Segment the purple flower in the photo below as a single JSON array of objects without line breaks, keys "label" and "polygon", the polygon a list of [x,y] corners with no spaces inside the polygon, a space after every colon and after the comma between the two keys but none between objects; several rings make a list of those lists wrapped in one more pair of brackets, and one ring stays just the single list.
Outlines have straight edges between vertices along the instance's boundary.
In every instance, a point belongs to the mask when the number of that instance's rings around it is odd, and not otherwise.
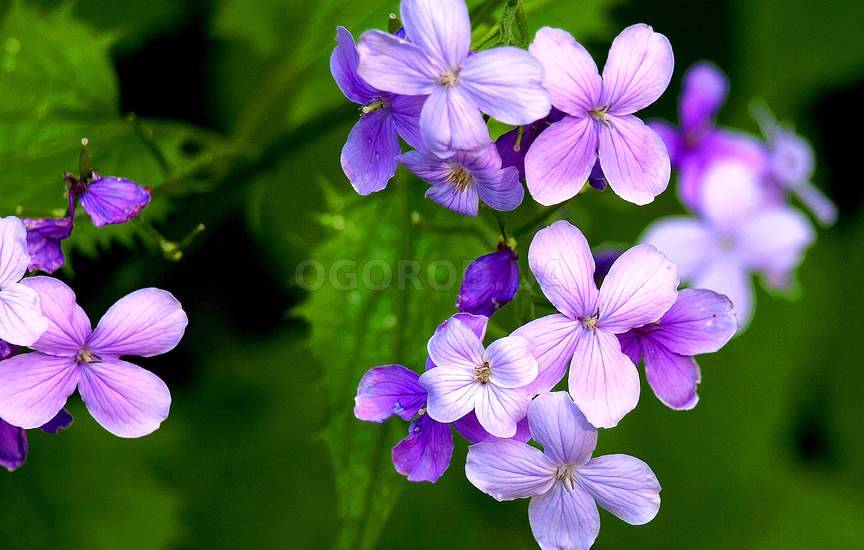
[{"label": "purple flower", "polygon": [[531,146],[540,134],[553,123],[559,121],[564,118],[566,114],[553,107],[548,115],[542,119],[526,125],[518,127],[500,136],[496,142],[496,147],[500,155],[503,167],[514,166],[519,170],[520,179],[525,180],[525,157]]},{"label": "purple flower", "polygon": [[566,201],[580,192],[599,158],[604,173],[613,191],[625,200],[640,205],[649,203],[667,187],[670,174],[669,156],[661,138],[633,114],[654,102],[668,86],[674,65],[672,50],[667,38],[643,23],[625,28],[612,43],[602,79],[589,53],[566,31],[546,27],[539,30],[529,50],[545,67],[544,84],[551,96],[553,105],[568,115],[542,132],[528,152],[525,161],[527,184],[530,194],[542,205],[553,205]]},{"label": "purple flower", "polygon": [[822,225],[831,225],[837,220],[837,207],[811,182],[815,169],[815,156],[811,145],[803,138],[793,131],[778,124],[772,115],[766,110],[760,115],[760,125],[768,144],[768,178],[771,185],[775,186],[781,202],[787,192],[796,195]]},{"label": "purple flower", "polygon": [[524,189],[519,181],[518,172],[514,167],[503,168],[496,148],[492,145],[473,151],[460,151],[449,158],[442,159],[430,153],[412,151],[397,157],[399,161],[422,179],[431,184],[425,195],[435,202],[455,212],[469,216],[476,216],[481,199],[494,210],[509,211],[518,207],[524,196]]},{"label": "purple flower", "polygon": [[564,375],[569,362],[569,393],[593,426],[608,428],[615,426],[638,402],[640,387],[638,373],[632,361],[622,352],[617,335],[658,320],[676,302],[678,281],[677,268],[665,256],[649,245],[638,245],[625,252],[613,264],[598,291],[594,281],[595,264],[588,243],[578,228],[563,220],[537,232],[529,248],[529,265],[545,296],[559,312],[533,321],[513,332],[531,342],[533,352],[539,363],[539,376],[531,386],[535,393],[550,391]]},{"label": "purple flower", "polygon": [[141,289],[122,298],[107,311],[94,330],[71,289],[61,281],[48,277],[39,276],[26,279],[23,284],[38,293],[44,313],[49,319],[48,329],[31,347],[37,351],[16,356],[0,362],[0,417],[14,425],[29,429],[44,425],[57,415],[77,387],[88,410],[105,429],[120,437],[140,437],[155,431],[168,414],[171,399],[169,390],[162,380],[150,372],[119,358],[130,355],[149,357],[168,352],[180,342],[188,320],[178,301],[168,292],[153,288]]},{"label": "purple flower", "polygon": [[689,68],[684,77],[683,88],[679,101],[680,130],[662,121],[653,121],[649,126],[659,134],[665,143],[671,159],[672,166],[679,172],[678,189],[682,202],[691,210],[698,211],[701,200],[700,196],[706,170],[714,163],[724,159],[733,159],[749,165],[754,172],[761,173],[764,169],[766,160],[764,147],[757,139],[747,134],[715,127],[716,114],[725,102],[729,85],[726,77],[713,63],[701,62]]},{"label": "purple flower", "polygon": [[[411,422],[407,436],[392,449],[392,461],[397,471],[413,482],[436,482],[448,469],[453,449],[452,431],[447,424],[435,421],[426,413],[427,391],[418,381],[420,375],[400,365],[388,365],[370,369],[361,379],[355,399],[354,413],[358,419],[373,422],[382,422],[394,415]],[[496,439],[483,429],[473,412],[453,422],[453,426],[464,438],[473,443]],[[485,335],[487,318],[468,314],[457,314],[452,319],[458,319],[472,329],[479,339]],[[515,438],[525,442],[529,438],[527,422],[523,420],[520,424]],[[436,368],[434,363],[427,361],[426,370]],[[449,320],[438,327],[437,331],[443,330]]]},{"label": "purple flower", "polygon": [[18,218],[10,216],[0,219],[0,339],[14,345],[27,346],[34,343],[48,327],[48,321],[42,313],[38,293],[21,282],[31,262],[27,244],[27,231],[24,223]]},{"label": "purple flower", "polygon": [[360,60],[358,74],[376,88],[398,94],[426,97],[420,117],[420,130],[428,150],[441,157],[451,157],[456,151],[478,149],[491,141],[482,112],[507,124],[518,125],[528,124],[546,116],[550,109],[549,95],[542,85],[543,67],[526,51],[511,47],[493,48],[469,56],[471,41],[471,25],[465,0],[401,0],[400,13],[407,35],[405,40],[377,30],[368,31],[361,36],[358,47]]},{"label": "purple flower", "polygon": [[470,264],[465,273],[456,303],[456,307],[459,311],[489,317],[496,311],[512,300],[519,288],[519,267],[516,253],[506,245],[502,243],[496,252],[482,256]]},{"label": "purple flower", "polygon": [[533,535],[542,550],[589,549],[599,534],[600,522],[597,504],[630,525],[642,525],[652,520],[659,511],[661,487],[655,475],[648,465],[635,457],[619,454],[591,458],[597,442],[597,430],[591,426],[565,392],[543,393],[531,403],[527,412],[532,437],[543,446],[543,452],[525,443],[507,440],[479,443],[469,448],[466,464],[466,476],[477,488],[499,501],[530,498],[529,519]]},{"label": "purple flower", "polygon": [[74,214],[66,217],[56,218],[26,218],[22,219],[27,231],[27,244],[31,259],[28,269],[30,271],[41,271],[52,273],[64,266],[65,260],[62,248],[62,241],[71,236]]},{"label": "purple flower", "polygon": [[725,345],[737,331],[737,322],[731,301],[723,295],[705,289],[686,289],[679,292],[676,302],[659,321],[632,330],[618,336],[623,350],[636,365],[644,359],[646,377],[656,396],[667,406],[676,410],[690,410],[698,403],[697,385],[701,382],[700,368],[692,356],[717,351]]},{"label": "purple flower", "polygon": [[151,199],[150,190],[128,179],[111,176],[103,176],[93,171],[88,181],[81,181],[67,173],[66,179],[69,183],[72,200],[77,197],[81,205],[88,214],[96,227],[100,227],[110,224],[119,224],[124,223],[138,216],[141,211],[148,205]]},{"label": "purple flower", "polygon": [[[0,419],[0,465],[11,472],[21,467],[26,460],[28,453],[28,442],[25,430]],[[70,414],[63,409],[51,420],[40,428],[44,432],[54,434],[71,425],[73,420]]]},{"label": "purple flower", "polygon": [[384,189],[395,173],[398,164],[395,157],[400,154],[399,135],[415,148],[423,148],[419,127],[420,111],[424,101],[423,97],[390,94],[373,88],[357,74],[359,59],[353,36],[348,30],[340,26],[337,30],[337,45],[331,56],[330,62],[331,72],[337,84],[347,99],[362,106],[360,118],[350,133],[342,151],[341,160],[342,168],[355,190],[363,196]]},{"label": "purple flower", "polygon": [[737,317],[742,329],[747,326],[752,316],[754,299],[750,273],[760,273],[770,286],[780,288],[787,286],[806,249],[814,241],[814,232],[807,218],[795,209],[768,203],[759,175],[752,172],[749,166],[735,162],[725,162],[713,165],[706,174],[702,191],[701,218],[671,217],[655,221],[647,230],[641,241],[654,245],[678,265],[681,278],[693,287],[709,289],[725,295],[733,302]]}]

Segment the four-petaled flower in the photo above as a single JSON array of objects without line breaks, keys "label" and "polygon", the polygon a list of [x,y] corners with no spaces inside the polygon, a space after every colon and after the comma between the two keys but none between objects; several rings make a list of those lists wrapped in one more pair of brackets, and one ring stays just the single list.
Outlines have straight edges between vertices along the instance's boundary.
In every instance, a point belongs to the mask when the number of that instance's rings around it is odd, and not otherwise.
[{"label": "four-petaled flower", "polygon": [[356,73],[359,61],[353,35],[341,25],[337,30],[337,45],[331,56],[330,63],[331,72],[337,84],[347,99],[361,106],[361,117],[350,133],[341,153],[341,164],[345,174],[356,191],[363,196],[384,189],[395,173],[398,163],[396,159],[400,152],[399,135],[414,148],[424,148],[419,129],[420,112],[425,98],[416,96],[397,95],[373,88]]},{"label": "four-petaled flower", "polygon": [[658,135],[633,114],[656,101],[669,84],[674,64],[672,49],[667,38],[643,23],[625,28],[613,41],[602,78],[588,52],[566,31],[545,27],[538,32],[528,51],[544,64],[545,73],[544,84],[551,96],[553,106],[568,115],[543,131],[530,148],[525,159],[526,184],[531,195],[542,205],[554,205],[570,199],[584,187],[598,159],[609,185],[616,194],[625,200],[640,205],[649,203],[667,187],[670,176],[670,160],[663,142]]},{"label": "four-petaled flower", "polygon": [[187,317],[179,302],[168,292],[153,288],[140,289],[122,298],[107,311],[94,331],[82,307],[77,304],[74,292],[63,282],[49,277],[38,276],[25,279],[23,284],[38,294],[43,312],[48,319],[48,328],[30,347],[36,351],[15,356],[0,362],[0,417],[11,424],[27,429],[41,427],[56,416],[77,387],[89,412],[106,430],[120,437],[140,437],[155,431],[168,415],[171,399],[169,390],[163,381],[152,373],[120,358],[129,355],[149,357],[168,352],[180,342],[187,324]]},{"label": "four-petaled flower", "polygon": [[531,402],[527,414],[532,437],[543,446],[543,452],[525,443],[505,440],[480,443],[469,448],[465,471],[468,481],[500,502],[530,497],[529,520],[534,537],[542,550],[589,549],[599,533],[600,519],[597,504],[629,524],[640,525],[651,521],[659,511],[661,487],[655,475],[648,465],[636,458],[621,454],[592,457],[597,441],[597,430],[588,423],[566,392],[543,393]]},{"label": "four-petaled flower", "polygon": [[82,207],[89,215],[93,224],[97,227],[112,224],[122,224],[138,216],[151,200],[151,190],[125,178],[112,176],[104,176],[94,171],[84,180],[80,180],[71,175],[67,174],[66,179],[69,184],[69,193],[73,201],[77,197]]},{"label": "four-petaled flower", "polygon": [[737,331],[737,321],[733,312],[733,305],[727,297],[706,289],[684,289],[679,292],[676,302],[659,321],[633,329],[618,336],[623,352],[628,355],[635,365],[644,360],[646,379],[657,397],[667,406],[676,410],[691,410],[698,402],[697,386],[701,381],[700,369],[693,356],[717,351],[725,345]]},{"label": "four-petaled flower", "polygon": [[498,339],[485,350],[481,338],[458,318],[451,318],[444,327],[431,338],[428,344],[429,359],[438,367],[426,371],[419,379],[421,385],[428,390],[428,414],[437,421],[447,423],[460,419],[473,410],[483,428],[492,435],[504,438],[512,437],[517,433],[517,423],[525,417],[528,404],[534,395],[524,388],[536,378],[538,370],[537,363],[529,349],[529,343],[521,338],[509,337]]},{"label": "four-petaled flower", "polygon": [[654,245],[678,265],[681,278],[696,288],[710,289],[725,295],[732,300],[741,330],[748,325],[752,315],[754,298],[750,274],[754,272],[762,275],[769,286],[782,289],[789,286],[792,274],[802,259],[804,252],[814,240],[814,231],[809,221],[802,213],[788,206],[772,204],[766,200],[764,188],[758,175],[753,173],[749,166],[735,162],[716,163],[705,176],[702,192],[701,218],[683,217],[670,217],[658,220],[648,227],[641,241]]},{"label": "four-petaled flower", "polygon": [[531,342],[532,350],[539,363],[539,377],[530,387],[537,393],[551,390],[563,376],[570,362],[569,393],[593,426],[607,428],[615,426],[637,404],[640,391],[639,377],[634,364],[622,351],[616,335],[659,320],[676,301],[678,281],[677,267],[651,245],[638,245],[623,253],[613,264],[599,289],[594,280],[595,264],[588,243],[578,228],[562,220],[538,232],[529,247],[529,265],[544,294],[559,313],[536,319],[513,332]]},{"label": "four-petaled flower", "polygon": [[501,211],[509,211],[518,207],[524,196],[524,190],[520,182],[517,169],[513,167],[502,168],[500,157],[495,146],[491,145],[472,151],[460,151],[445,160],[430,153],[412,151],[398,157],[398,160],[418,176],[432,185],[426,192],[426,196],[435,202],[455,212],[470,216],[476,216],[481,198],[490,208]]},{"label": "four-petaled flower", "polygon": [[406,32],[406,40],[374,29],[364,33],[359,40],[358,49],[360,58],[358,74],[375,88],[398,94],[426,97],[420,116],[420,130],[427,149],[439,157],[448,157],[460,150],[473,150],[492,142],[482,112],[506,124],[521,125],[531,123],[548,115],[551,106],[548,92],[542,87],[543,67],[526,51],[512,47],[491,48],[469,56],[471,41],[471,25],[465,0],[401,0],[399,13]]}]

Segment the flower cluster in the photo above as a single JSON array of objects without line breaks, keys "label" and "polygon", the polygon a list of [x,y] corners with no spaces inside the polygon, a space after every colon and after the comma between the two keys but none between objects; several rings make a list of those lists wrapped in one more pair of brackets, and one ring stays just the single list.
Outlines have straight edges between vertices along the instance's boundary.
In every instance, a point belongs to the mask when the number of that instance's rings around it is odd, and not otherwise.
[{"label": "flower cluster", "polygon": [[[178,300],[166,291],[153,288],[139,289],[116,302],[105,314],[94,329],[71,288],[59,279],[41,275],[25,277],[28,271],[55,272],[66,263],[61,243],[72,235],[77,205],[81,206],[95,226],[124,223],[135,217],[150,201],[150,191],[127,179],[107,176],[89,170],[79,179],[69,174],[65,175],[70,206],[65,216],[53,218],[0,218],[0,465],[11,471],[24,464],[28,451],[26,430],[37,429],[54,434],[72,424],[72,417],[63,407],[77,388],[86,407],[97,422],[114,435],[127,438],[140,437],[153,432],[167,418],[171,400],[169,389],[158,376],[122,358],[130,356],[148,357],[168,352],[180,342],[188,320]],[[86,157],[86,141],[81,157]]]},{"label": "flower cluster", "polygon": [[[590,548],[600,531],[598,505],[630,524],[650,522],[660,509],[660,484],[648,464],[627,455],[592,457],[599,428],[612,429],[637,406],[640,394],[639,364],[644,364],[646,381],[660,401],[674,411],[695,408],[702,374],[694,356],[720,351],[752,317],[749,274],[759,271],[772,286],[785,286],[815,236],[807,218],[786,203],[788,196],[798,196],[824,224],[836,217],[831,203],[809,182],[813,172],[812,152],[802,139],[764,115],[760,118],[767,141],[713,125],[729,85],[716,68],[703,63],[687,72],[681,102],[681,129],[659,122],[644,124],[635,114],[659,99],[671,80],[674,62],[669,40],[645,24],[631,25],[614,38],[602,74],[585,48],[563,29],[541,28],[526,50],[507,46],[471,51],[471,26],[464,0],[401,0],[402,30],[394,35],[374,30],[363,33],[356,48],[349,32],[340,27],[330,67],[345,96],[362,106],[360,118],[343,150],[342,165],[353,187],[363,195],[384,189],[400,163],[431,185],[425,196],[457,213],[476,216],[480,201],[495,211],[515,210],[524,199],[523,183],[535,201],[548,207],[569,200],[586,188],[606,189],[634,205],[646,205],[667,188],[673,166],[678,172],[679,194],[694,216],[660,220],[649,226],[641,243],[626,250],[593,251],[581,229],[563,219],[537,230],[523,259],[554,312],[528,321],[486,346],[486,328],[497,323],[497,312],[521,290],[518,244],[507,236],[503,214],[498,216],[502,237],[498,250],[475,260],[466,270],[453,315],[430,334],[424,373],[394,364],[374,367],[360,379],[353,412],[360,421],[382,422],[395,415],[411,423],[406,437],[392,449],[393,465],[410,481],[436,482],[447,470],[455,447],[450,425],[470,443],[465,470],[468,482],[499,501],[530,497],[529,522],[536,541],[544,549]],[[493,144],[486,123],[487,117],[515,126]],[[401,153],[399,136],[414,150]]]}]

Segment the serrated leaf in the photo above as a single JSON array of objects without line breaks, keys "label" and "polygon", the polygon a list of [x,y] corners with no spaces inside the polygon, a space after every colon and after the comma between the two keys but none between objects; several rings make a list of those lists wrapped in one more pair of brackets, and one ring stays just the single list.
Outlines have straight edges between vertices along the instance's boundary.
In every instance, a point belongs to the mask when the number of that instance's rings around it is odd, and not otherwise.
[{"label": "serrated leaf", "polygon": [[452,314],[464,263],[488,250],[471,232],[476,220],[456,219],[465,234],[443,233],[413,224],[412,219],[428,220],[428,224],[453,223],[455,215],[410,192],[403,181],[395,183],[390,190],[371,197],[337,196],[343,205],[333,204],[324,220],[330,224],[330,233],[311,255],[326,275],[320,287],[312,290],[310,299],[299,311],[312,325],[310,348],[322,365],[332,417],[324,435],[331,451],[340,503],[339,514],[342,525],[340,548],[373,548],[401,485],[408,483],[393,470],[388,448],[406,434],[407,424],[395,422],[383,426],[364,424],[354,418],[352,408],[357,383],[364,372],[375,365],[398,363],[422,371],[426,354],[426,344],[436,326]]}]

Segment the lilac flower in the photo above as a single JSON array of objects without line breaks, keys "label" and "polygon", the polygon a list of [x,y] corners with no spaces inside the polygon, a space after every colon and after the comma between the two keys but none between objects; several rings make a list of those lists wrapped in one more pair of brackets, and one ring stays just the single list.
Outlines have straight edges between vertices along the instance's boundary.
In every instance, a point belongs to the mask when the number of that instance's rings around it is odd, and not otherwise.
[{"label": "lilac flower", "polygon": [[[358,419],[373,422],[382,422],[394,415],[411,422],[407,436],[392,449],[392,461],[397,471],[413,482],[436,482],[448,469],[453,449],[452,431],[447,424],[436,421],[426,414],[427,391],[418,381],[420,375],[400,365],[388,365],[370,369],[361,379],[355,399],[354,413]],[[473,412],[451,423],[464,438],[473,443],[496,439],[483,429]],[[457,314],[452,319],[461,319],[481,340],[485,334],[487,318],[466,314]],[[520,424],[515,439],[526,442],[529,437],[527,423],[523,420]],[[427,370],[437,367],[432,361],[427,361]],[[449,320],[436,329],[442,330]]]},{"label": "lilac flower", "polygon": [[21,282],[31,262],[31,258],[27,246],[27,229],[20,218],[9,216],[0,219],[0,339],[14,345],[27,346],[34,343],[48,327],[48,321],[42,313],[38,293]]},{"label": "lilac flower", "polygon": [[[124,223],[138,216],[151,200],[151,194],[149,189],[125,178],[110,176],[104,176],[93,170],[87,179],[81,180],[67,173],[65,178],[69,185],[70,200],[73,206],[76,198],[80,201],[81,205],[88,214],[96,227],[100,227],[110,224],[119,224]],[[73,207],[70,211],[75,212]]]},{"label": "lilac flower", "polygon": [[541,133],[527,154],[525,161],[528,190],[535,199],[543,205],[558,204],[576,195],[583,187],[598,159],[613,191],[625,200],[640,205],[649,203],[667,187],[670,174],[669,157],[661,138],[633,114],[654,102],[668,86],[674,65],[672,50],[667,38],[643,23],[625,28],[612,43],[602,79],[588,52],[566,31],[545,27],[538,32],[529,50],[545,67],[545,87],[550,91],[553,105],[568,115]]},{"label": "lilac flower", "polygon": [[[26,430],[12,425],[0,418],[0,465],[11,472],[22,466],[26,460],[28,453],[28,442],[26,434]],[[53,434],[71,425],[73,419],[65,409],[59,412],[56,417],[40,428],[44,432]],[[0,340],[0,360],[5,359],[13,355],[16,350],[6,342]]]},{"label": "lilac flower", "polygon": [[640,390],[638,373],[632,361],[622,352],[617,335],[660,319],[676,301],[678,280],[676,266],[652,246],[638,245],[625,252],[613,264],[599,290],[594,281],[595,264],[588,243],[578,228],[563,220],[537,232],[529,248],[529,265],[546,297],[559,312],[533,321],[513,332],[531,342],[533,352],[539,363],[539,375],[530,388],[536,393],[548,392],[562,378],[570,362],[569,393],[593,426],[607,428],[615,426],[637,404]]},{"label": "lilac flower", "polygon": [[597,504],[630,525],[642,525],[652,520],[659,511],[661,486],[651,468],[638,458],[619,454],[591,458],[597,442],[597,430],[593,428],[565,392],[541,393],[528,408],[528,418],[532,437],[543,446],[543,452],[525,443],[504,440],[480,443],[469,448],[466,464],[466,476],[477,488],[499,501],[530,498],[529,519],[533,535],[542,550],[589,549],[599,534],[600,522]]},{"label": "lilac flower", "polygon": [[679,292],[676,302],[659,321],[634,329],[618,336],[623,350],[635,365],[644,360],[646,377],[656,396],[667,406],[676,410],[690,410],[698,403],[697,385],[701,382],[700,368],[692,356],[717,351],[725,345],[737,331],[737,322],[731,301],[723,295],[705,289],[686,289]]},{"label": "lilac flower", "polygon": [[815,157],[812,147],[807,141],[792,130],[779,125],[771,113],[766,110],[761,113],[759,122],[768,144],[768,177],[770,184],[776,187],[781,203],[784,199],[787,192],[796,195],[822,225],[831,225],[837,220],[837,207],[811,182],[815,169]]},{"label": "lilac flower", "polygon": [[714,163],[724,159],[732,159],[749,165],[754,172],[763,173],[766,161],[764,147],[757,139],[747,134],[715,127],[716,114],[725,102],[729,85],[726,76],[715,66],[708,62],[701,62],[691,67],[685,75],[679,103],[680,130],[662,121],[651,122],[650,127],[659,134],[665,143],[671,159],[672,166],[679,172],[678,189],[682,202],[691,210],[698,211],[702,185],[707,168]]},{"label": "lilac flower", "polygon": [[814,232],[806,217],[796,210],[785,206],[777,206],[766,202],[764,189],[757,174],[753,173],[749,166],[734,162],[724,162],[713,165],[706,174],[702,192],[702,218],[670,217],[656,221],[647,229],[641,241],[654,245],[678,265],[681,278],[693,287],[713,290],[730,298],[742,330],[747,326],[752,316],[754,296],[750,276],[751,272],[761,273],[770,286],[780,288],[787,286],[792,273],[801,261],[804,252],[814,240]]},{"label": "lilac flower", "polygon": [[502,243],[496,252],[482,256],[470,264],[465,273],[462,285],[459,292],[456,307],[459,311],[489,317],[496,311],[511,301],[517,292],[519,285],[519,267],[516,253],[506,245]]},{"label": "lilac flower", "polygon": [[360,118],[350,133],[342,151],[341,160],[342,168],[355,190],[363,196],[384,189],[395,173],[398,164],[395,157],[400,154],[399,135],[413,147],[423,149],[423,144],[419,129],[420,111],[424,101],[423,97],[397,95],[374,89],[357,74],[359,60],[353,36],[348,30],[340,26],[337,30],[337,45],[331,56],[330,62],[331,72],[337,84],[347,99],[362,106]]},{"label": "lilac flower", "polygon": [[[28,453],[28,443],[26,430],[10,424],[0,418],[0,465],[11,472],[21,467],[26,460]],[[63,408],[54,418],[39,428],[44,432],[54,434],[71,425],[73,418]]]},{"label": "lilac flower", "polygon": [[524,189],[519,181],[518,172],[514,167],[502,168],[500,158],[495,147],[491,145],[473,151],[460,151],[446,160],[429,153],[411,151],[396,158],[419,177],[432,185],[426,192],[426,196],[435,202],[455,212],[469,216],[476,216],[481,199],[494,210],[509,211],[518,207],[524,196]]},{"label": "lilac flower", "polygon": [[26,218],[22,219],[27,231],[27,244],[31,259],[28,269],[30,271],[41,271],[52,273],[64,266],[65,260],[62,248],[62,241],[70,237],[74,222],[74,215],[58,218]]},{"label": "lilac flower", "polygon": [[508,438],[516,435],[518,422],[525,417],[528,405],[533,395],[524,388],[536,378],[538,369],[537,364],[529,349],[529,343],[521,338],[513,337],[501,338],[485,349],[481,339],[468,326],[458,319],[451,319],[442,330],[433,335],[428,344],[429,357],[438,367],[426,371],[419,379],[421,385],[428,390],[428,414],[437,421],[447,423],[460,419],[473,410],[483,428],[496,437]]},{"label": "lilac flower", "polygon": [[0,362],[0,417],[12,424],[27,429],[42,426],[55,417],[77,387],[90,413],[108,431],[120,437],[140,437],[153,432],[168,415],[171,400],[169,390],[162,380],[150,372],[119,358],[129,355],[148,357],[168,352],[180,342],[188,320],[178,301],[168,292],[153,288],[141,289],[126,296],[110,307],[93,331],[85,313],[77,304],[73,291],[60,280],[39,276],[26,279],[23,284],[38,293],[44,314],[48,317],[49,327],[31,347],[37,351],[15,356]]},{"label": "lilac flower", "polygon": [[491,142],[482,112],[507,124],[517,125],[528,124],[546,116],[550,109],[549,95],[542,86],[543,68],[528,52],[512,47],[492,48],[469,56],[471,41],[471,25],[465,0],[401,0],[400,15],[407,34],[406,40],[375,30],[364,33],[358,44],[360,61],[357,74],[376,88],[397,94],[426,96],[420,118],[420,130],[428,150],[440,157],[451,157],[456,151],[477,149]]}]

